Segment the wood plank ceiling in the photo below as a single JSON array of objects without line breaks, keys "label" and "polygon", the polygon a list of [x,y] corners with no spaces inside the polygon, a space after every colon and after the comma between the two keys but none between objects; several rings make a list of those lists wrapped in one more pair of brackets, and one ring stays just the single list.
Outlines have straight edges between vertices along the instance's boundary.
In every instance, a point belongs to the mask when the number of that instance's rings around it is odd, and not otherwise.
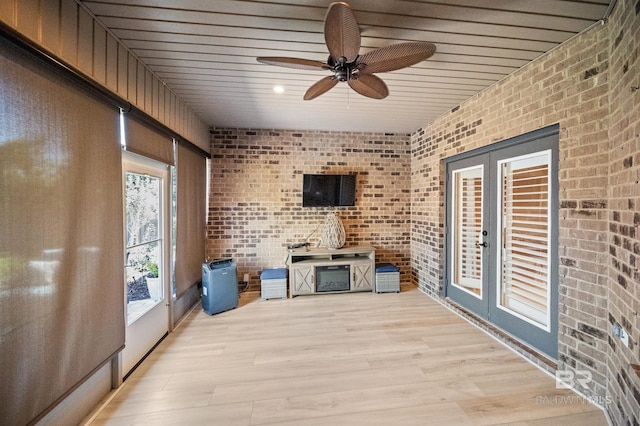
[{"label": "wood plank ceiling", "polygon": [[[384,100],[375,100],[360,96],[341,83],[327,93],[311,101],[301,100],[306,89],[330,73],[283,68],[257,63],[256,56],[286,56],[325,61],[328,56],[323,34],[323,21],[330,0],[273,0],[269,1],[201,0],[81,0],[82,4],[139,58],[204,121],[213,127],[351,131],[411,133],[563,42],[606,17],[611,0],[349,0],[361,30],[362,41],[361,54],[376,48],[407,41],[431,41],[438,49],[431,58],[412,67],[378,75],[388,84],[390,95]],[[279,84],[286,90],[279,94],[272,89]]]}]

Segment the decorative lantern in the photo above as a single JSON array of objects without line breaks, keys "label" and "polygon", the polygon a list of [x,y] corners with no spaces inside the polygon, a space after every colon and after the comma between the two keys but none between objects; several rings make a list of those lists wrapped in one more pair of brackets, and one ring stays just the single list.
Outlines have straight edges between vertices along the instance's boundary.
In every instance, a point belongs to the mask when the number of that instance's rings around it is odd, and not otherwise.
[{"label": "decorative lantern", "polygon": [[325,224],[325,228],[323,241],[325,245],[328,249],[338,249],[344,246],[346,238],[344,228],[339,218],[333,213],[328,213],[326,217]]}]

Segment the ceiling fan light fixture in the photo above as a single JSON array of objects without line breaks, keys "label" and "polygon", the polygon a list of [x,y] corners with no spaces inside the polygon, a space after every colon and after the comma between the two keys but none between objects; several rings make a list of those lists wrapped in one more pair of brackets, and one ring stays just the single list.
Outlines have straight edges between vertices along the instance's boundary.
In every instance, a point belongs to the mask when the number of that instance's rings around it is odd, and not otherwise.
[{"label": "ceiling fan light fixture", "polygon": [[325,42],[329,51],[329,56],[326,63],[300,58],[278,57],[257,57],[258,61],[265,64],[304,70],[311,70],[332,71],[334,75],[323,78],[308,89],[303,98],[305,100],[311,100],[331,89],[339,82],[347,82],[352,89],[363,96],[375,99],[384,99],[389,93],[386,84],[379,78],[372,74],[376,73],[387,72],[411,66],[432,56],[436,50],[436,46],[429,42],[406,42],[375,49],[359,56],[361,44],[360,31],[354,13],[348,4],[343,2],[332,2],[326,13],[324,29]]},{"label": "ceiling fan light fixture", "polygon": [[278,94],[280,94],[284,92],[285,91],[284,87],[280,85],[277,85],[273,87],[273,91]]}]

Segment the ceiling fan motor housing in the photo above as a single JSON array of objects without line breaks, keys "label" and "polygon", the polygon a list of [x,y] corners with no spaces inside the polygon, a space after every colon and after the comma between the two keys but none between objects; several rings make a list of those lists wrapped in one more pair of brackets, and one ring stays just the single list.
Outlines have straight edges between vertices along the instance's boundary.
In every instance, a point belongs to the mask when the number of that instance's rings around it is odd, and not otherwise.
[{"label": "ceiling fan motor housing", "polygon": [[333,69],[334,73],[335,79],[341,82],[347,81],[353,77],[355,77],[354,70],[357,70],[357,66],[356,63],[357,59],[349,63],[348,63],[346,58],[344,56],[336,60],[329,56],[327,63]]},{"label": "ceiling fan motor housing", "polygon": [[346,68],[341,68],[336,70],[335,73],[335,77],[338,81],[343,82],[344,82],[349,80],[350,72],[349,68],[344,67]]}]

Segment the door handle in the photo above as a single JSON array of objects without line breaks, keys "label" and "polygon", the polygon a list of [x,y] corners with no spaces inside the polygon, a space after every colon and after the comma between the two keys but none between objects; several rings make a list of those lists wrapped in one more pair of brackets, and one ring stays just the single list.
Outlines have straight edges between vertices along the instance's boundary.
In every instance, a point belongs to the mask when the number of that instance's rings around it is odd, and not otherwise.
[{"label": "door handle", "polygon": [[477,246],[488,247],[488,246],[487,242],[484,242],[480,243],[476,242],[475,245]]}]

